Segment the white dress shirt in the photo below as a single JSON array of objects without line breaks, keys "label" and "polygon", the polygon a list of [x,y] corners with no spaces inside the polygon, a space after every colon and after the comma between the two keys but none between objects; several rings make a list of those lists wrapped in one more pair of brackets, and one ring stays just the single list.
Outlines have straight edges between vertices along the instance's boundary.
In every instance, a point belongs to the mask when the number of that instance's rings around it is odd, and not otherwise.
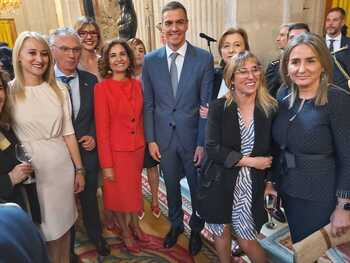
[{"label": "white dress shirt", "polygon": [[337,37],[333,38],[329,37],[331,36],[326,35],[326,44],[329,49],[330,44],[330,40],[332,39],[334,40],[333,45],[333,51],[336,51],[341,48],[341,38],[342,34],[339,34]]},{"label": "white dress shirt", "polygon": [[74,119],[76,119],[77,116],[80,108],[80,97],[79,78],[79,77],[76,71],[73,75],[65,75],[55,64],[54,68],[56,79],[60,80],[59,78],[62,76],[67,76],[65,77],[73,76],[74,78],[69,83],[69,84],[71,91],[71,96],[72,100],[73,110]]},{"label": "white dress shirt", "polygon": [[179,54],[178,55],[175,60],[176,68],[177,66],[178,78],[178,82],[180,79],[181,73],[183,66],[184,61],[187,48],[188,45],[186,41],[185,42],[178,50],[174,51],[167,45],[165,46],[166,50],[167,59],[168,65],[168,69],[170,73],[171,59],[171,54],[175,52]]},{"label": "white dress shirt", "polygon": [[226,85],[224,79],[223,79],[220,86],[219,92],[217,98],[220,98],[224,96],[229,90]]}]

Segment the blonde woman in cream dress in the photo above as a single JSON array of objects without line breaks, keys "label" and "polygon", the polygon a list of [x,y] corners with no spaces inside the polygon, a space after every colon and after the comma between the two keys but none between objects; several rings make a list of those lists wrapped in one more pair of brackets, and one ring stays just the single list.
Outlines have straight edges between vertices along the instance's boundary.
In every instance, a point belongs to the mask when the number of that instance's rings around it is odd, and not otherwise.
[{"label": "blonde woman in cream dress", "polygon": [[53,62],[50,50],[44,38],[36,32],[22,32],[16,40],[13,52],[13,60],[15,72],[15,78],[10,87],[10,103],[13,115],[13,128],[20,141],[30,150],[35,176],[42,217],[41,229],[46,239],[50,256],[52,262],[69,262],[69,255],[70,239],[69,230],[75,222],[77,217],[74,194],[83,190],[85,182],[83,177],[84,172],[71,120],[71,112],[69,96],[67,89],[57,85],[53,71]]}]

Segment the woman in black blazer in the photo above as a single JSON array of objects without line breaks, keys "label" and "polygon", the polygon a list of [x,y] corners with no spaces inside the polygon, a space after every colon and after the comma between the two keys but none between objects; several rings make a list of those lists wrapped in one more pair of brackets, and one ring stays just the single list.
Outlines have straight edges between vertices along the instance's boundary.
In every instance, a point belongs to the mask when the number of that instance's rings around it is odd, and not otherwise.
[{"label": "woman in black blazer", "polygon": [[40,223],[40,211],[35,188],[35,185],[24,185],[22,184],[33,171],[30,164],[20,164],[16,159],[15,150],[15,146],[18,142],[17,138],[10,127],[10,115],[9,110],[6,104],[6,90],[8,89],[6,79],[7,81],[6,74],[0,71],[0,202],[14,202],[21,206],[26,211],[31,213],[34,223]]},{"label": "woman in black blazer", "polygon": [[270,167],[272,160],[270,153],[270,136],[272,115],[277,105],[276,101],[268,94],[263,77],[260,63],[254,55],[248,51],[244,51],[235,55],[225,68],[224,79],[230,90],[225,97],[214,101],[210,106],[209,111],[206,144],[207,159],[206,164],[210,163],[207,167],[202,179],[199,192],[200,214],[205,220],[213,233],[217,252],[221,262],[230,262],[231,255],[230,250],[231,233],[230,228],[231,226],[241,248],[253,262],[266,262],[266,257],[264,251],[256,240],[256,236],[266,220],[266,213],[264,209],[264,196],[266,169]]},{"label": "woman in black blazer", "polygon": [[[350,97],[350,93],[330,84],[332,80],[332,59],[323,39],[314,34],[304,33],[290,40],[285,50],[281,62],[282,77],[287,88],[279,93],[279,109],[273,124],[272,135],[276,150],[276,156],[273,163],[273,179],[281,195],[288,222],[293,243],[298,242],[330,222],[332,235],[340,236],[350,229]],[[270,183],[268,189],[273,194],[273,187]]]}]

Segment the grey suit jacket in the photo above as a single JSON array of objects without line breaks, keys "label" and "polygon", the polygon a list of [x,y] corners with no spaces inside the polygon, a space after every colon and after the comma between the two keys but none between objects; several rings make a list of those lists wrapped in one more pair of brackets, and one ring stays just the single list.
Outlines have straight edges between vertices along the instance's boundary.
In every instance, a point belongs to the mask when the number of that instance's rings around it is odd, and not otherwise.
[{"label": "grey suit jacket", "polygon": [[168,147],[172,135],[175,131],[183,147],[188,150],[194,150],[196,146],[203,146],[206,120],[199,117],[199,109],[200,105],[206,106],[210,98],[213,82],[213,58],[207,51],[193,46],[188,43],[176,98],[173,96],[165,46],[146,55],[143,69],[142,78],[144,90],[144,112],[145,134],[147,142],[156,142],[159,146],[161,151]]}]

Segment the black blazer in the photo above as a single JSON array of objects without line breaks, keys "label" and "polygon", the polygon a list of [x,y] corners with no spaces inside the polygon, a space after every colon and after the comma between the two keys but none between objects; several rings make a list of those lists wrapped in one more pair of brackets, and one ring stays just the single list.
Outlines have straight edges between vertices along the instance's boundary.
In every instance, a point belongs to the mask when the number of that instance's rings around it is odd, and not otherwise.
[{"label": "black blazer", "polygon": [[214,69],[214,73],[213,88],[211,97],[210,101],[212,101],[216,100],[220,89],[221,83],[223,79],[223,73],[224,69],[223,67],[219,67]]},{"label": "black blazer", "polygon": [[[0,131],[10,143],[9,147],[0,151],[0,202],[12,202],[16,203],[22,207],[26,212],[31,212],[33,221],[37,223],[41,223],[40,209],[37,195],[35,187],[35,184],[26,185],[21,183],[14,186],[12,184],[9,174],[15,166],[19,164],[16,158],[15,151],[15,146],[18,140],[14,133],[11,129],[0,128]],[[28,198],[29,203],[28,206],[24,199]]]},{"label": "black blazer", "polygon": [[[98,81],[96,76],[88,72],[80,70],[77,70],[79,78],[80,98],[80,108],[77,116],[75,120],[73,120],[73,124],[76,136],[78,140],[81,136],[88,135],[94,137],[96,142],[96,132],[94,116],[94,87]],[[86,151],[79,142],[79,147],[82,160],[84,166],[88,173],[92,172],[96,173],[99,169],[99,164],[97,152],[96,148],[91,151]]]},{"label": "black blazer", "polygon": [[[230,223],[231,219],[233,200],[233,193],[235,185],[235,181],[240,168],[235,166],[238,161],[242,158],[241,149],[241,142],[239,122],[237,111],[237,105],[233,103],[225,109],[226,98],[222,98],[215,101],[210,105],[209,110],[206,143],[206,150],[207,158],[214,161],[215,165],[221,167],[222,171],[222,175],[219,185],[218,190],[209,194],[208,197],[201,201],[203,205],[201,205],[201,214],[208,223]],[[254,111],[255,133],[255,144],[251,156],[270,156],[271,134],[271,123],[272,117],[267,117],[257,106]],[[264,194],[266,171],[258,170],[252,168],[251,171],[253,193],[252,200],[252,212],[255,224],[256,230],[259,231],[266,220],[266,213],[264,209]]]}]

